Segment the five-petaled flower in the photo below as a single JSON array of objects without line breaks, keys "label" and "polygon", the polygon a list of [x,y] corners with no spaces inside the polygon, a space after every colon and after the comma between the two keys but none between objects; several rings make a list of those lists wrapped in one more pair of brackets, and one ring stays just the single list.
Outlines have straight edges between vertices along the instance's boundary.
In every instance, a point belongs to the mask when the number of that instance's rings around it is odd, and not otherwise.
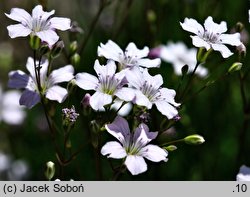
[{"label": "five-petaled flower", "polygon": [[[40,102],[40,95],[44,95],[47,99],[52,100],[58,101],[60,104],[64,101],[67,96],[67,90],[64,88],[57,85],[59,83],[63,82],[67,82],[74,78],[73,74],[75,69],[71,65],[67,65],[61,68],[52,71],[49,76],[47,76],[48,66],[48,60],[45,60],[40,66],[40,82],[41,90],[39,90],[37,79],[35,72],[34,62],[33,58],[29,57],[27,61],[26,67],[30,74],[30,75],[25,74],[24,72],[19,70],[15,71],[11,71],[9,74],[9,79],[8,86],[12,88],[25,88],[25,89],[20,98],[19,103],[26,106],[26,107],[31,108],[39,102]],[[36,64],[38,65],[38,61]]]},{"label": "five-petaled flower", "polygon": [[5,14],[7,17],[13,20],[20,22],[20,24],[10,25],[7,27],[9,34],[11,38],[21,37],[25,37],[29,35],[35,35],[39,37],[42,41],[46,42],[50,46],[54,45],[59,39],[58,35],[56,34],[55,29],[61,30],[63,31],[67,30],[71,28],[71,20],[67,18],[59,17],[51,17],[55,12],[55,10],[48,12],[43,11],[43,9],[41,5],[37,5],[32,11],[32,16],[27,12],[23,9],[17,8],[12,8],[10,14]]},{"label": "five-petaled flower", "polygon": [[[196,66],[197,62],[196,58],[197,50],[196,48],[192,48],[188,49],[186,45],[182,42],[172,43],[174,42],[170,42],[166,45],[161,45],[153,49],[149,52],[155,56],[160,57],[162,60],[167,62],[173,64],[173,66],[175,74],[180,75],[182,74],[182,68],[184,65],[188,65],[188,72],[192,72]],[[195,73],[196,74],[201,77],[206,77],[208,73],[207,69],[201,65],[199,65]]]},{"label": "five-petaled flower", "polygon": [[155,67],[159,67],[161,62],[159,58],[153,59],[144,58],[147,57],[149,53],[149,48],[145,47],[141,50],[137,48],[135,44],[132,42],[129,43],[125,50],[125,52],[115,43],[111,40],[108,40],[108,41],[105,45],[101,43],[98,47],[98,56],[103,56],[107,59],[110,59],[115,61],[119,63],[122,69],[127,68],[131,68],[135,66],[139,66],[148,68]]},{"label": "five-petaled flower", "polygon": [[115,62],[111,60],[107,62],[107,65],[100,65],[99,61],[97,60],[96,60],[94,65],[94,69],[96,72],[98,76],[98,78],[90,74],[83,72],[84,73],[79,73],[75,76],[76,82],[77,85],[81,88],[85,90],[94,90],[96,91],[91,97],[89,101],[91,106],[94,110],[104,110],[104,106],[112,103],[113,99],[113,95],[124,101],[132,101],[135,95],[133,89],[127,87],[123,87],[124,85],[124,73],[120,72],[115,74],[116,70],[116,66]]},{"label": "five-petaled flower", "polygon": [[163,149],[156,145],[148,144],[151,140],[156,138],[159,132],[149,132],[149,128],[143,123],[139,125],[136,129],[133,134],[130,131],[128,123],[123,117],[117,116],[113,123],[105,125],[105,127],[109,133],[119,140],[119,142],[115,141],[108,142],[102,147],[101,152],[102,155],[106,155],[110,158],[120,159],[126,157],[125,162],[126,167],[130,171],[132,175],[136,175],[145,172],[147,169],[147,165],[144,159],[145,158],[154,162],[167,161],[167,155],[168,155],[167,151]]},{"label": "five-petaled flower", "polygon": [[180,23],[180,24],[184,30],[188,31],[195,34],[195,36],[191,36],[192,40],[194,46],[199,47],[203,47],[207,49],[205,50],[208,50],[212,48],[213,50],[218,51],[222,54],[223,58],[227,58],[233,54],[228,48],[225,44],[231,45],[233,46],[237,46],[241,45],[240,37],[240,33],[229,34],[225,34],[223,33],[227,31],[227,25],[225,21],[222,21],[220,24],[214,23],[213,18],[210,16],[205,20],[204,27],[198,23],[195,19],[185,18],[184,23]]},{"label": "five-petaled flower", "polygon": [[162,88],[161,85],[163,84],[163,80],[161,75],[160,74],[153,76],[149,74],[147,69],[145,69],[141,72],[138,67],[128,71],[127,72],[126,78],[131,86],[135,88],[135,92],[136,98],[135,96],[134,102],[138,105],[148,107],[146,108],[151,109],[153,104],[155,104],[158,110],[169,119],[171,119],[175,117],[178,113],[177,109],[176,108],[181,104],[176,103],[174,99],[174,98],[176,94],[175,90],[166,88]]}]

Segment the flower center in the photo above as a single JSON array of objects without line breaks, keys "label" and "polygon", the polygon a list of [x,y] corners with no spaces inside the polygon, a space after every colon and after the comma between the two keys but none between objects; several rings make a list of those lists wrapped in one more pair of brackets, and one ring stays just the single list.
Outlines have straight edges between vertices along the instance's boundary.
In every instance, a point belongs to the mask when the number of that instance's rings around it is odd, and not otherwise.
[{"label": "flower center", "polygon": [[35,32],[43,31],[44,30],[48,30],[50,25],[52,24],[46,20],[44,20],[43,21],[42,16],[37,17],[39,18],[33,18],[31,26],[32,26],[31,29]]},{"label": "flower center", "polygon": [[159,89],[157,87],[157,89],[152,86],[152,84],[149,84],[146,80],[143,85],[140,89],[143,94],[150,100],[148,101],[153,101],[159,97],[160,95]]},{"label": "flower center", "polygon": [[102,92],[109,95],[113,95],[114,93],[117,89],[120,83],[118,79],[116,79],[114,75],[110,76],[111,75],[103,76],[99,74],[98,73],[99,77],[99,85],[98,89]]},{"label": "flower center", "polygon": [[215,33],[211,31],[209,31],[205,29],[205,31],[202,37],[203,37],[203,38],[206,42],[213,43],[217,43],[218,41],[219,36],[220,34],[219,33]]}]

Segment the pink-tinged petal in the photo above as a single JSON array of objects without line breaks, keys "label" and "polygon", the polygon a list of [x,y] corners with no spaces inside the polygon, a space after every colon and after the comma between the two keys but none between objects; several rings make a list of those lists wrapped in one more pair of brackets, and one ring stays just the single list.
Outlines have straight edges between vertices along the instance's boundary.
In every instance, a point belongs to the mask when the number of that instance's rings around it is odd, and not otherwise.
[{"label": "pink-tinged petal", "polygon": [[228,44],[234,46],[239,46],[243,43],[240,40],[240,33],[235,33],[233,34],[221,34],[219,38],[220,42],[224,44]]},{"label": "pink-tinged petal", "polygon": [[71,20],[67,18],[61,17],[54,17],[50,19],[49,22],[52,24],[49,26],[55,29],[58,29],[63,31],[67,30],[71,28]]},{"label": "pink-tinged petal", "polygon": [[107,59],[111,59],[115,61],[120,62],[124,55],[124,54],[121,48],[115,43],[112,40],[108,40],[108,41],[105,45],[101,43],[99,47],[98,45],[98,52],[97,50],[98,56],[102,56],[106,58]]},{"label": "pink-tinged petal", "polygon": [[227,58],[232,55],[234,54],[229,50],[227,46],[222,44],[212,44],[212,46],[213,50],[218,51],[220,52],[223,58]]},{"label": "pink-tinged petal", "polygon": [[219,33],[219,34],[223,33],[227,31],[227,25],[225,21],[222,21],[220,24],[214,23],[213,19],[210,15],[205,21],[204,25],[205,29],[206,30],[210,32],[210,31],[215,33]]},{"label": "pink-tinged petal", "polygon": [[174,98],[176,95],[176,94],[175,90],[166,88],[162,88],[158,91],[160,91],[161,97],[161,98],[165,99],[163,100],[165,101],[176,107],[180,106],[180,104],[175,102]]},{"label": "pink-tinged petal", "polygon": [[135,155],[128,155],[125,161],[125,164],[127,168],[131,173],[133,175],[137,175],[146,171],[147,169],[147,165],[144,159],[143,158],[143,157]]},{"label": "pink-tinged petal", "polygon": [[47,99],[52,100],[59,101],[57,102],[61,103],[66,99],[67,95],[67,91],[66,89],[56,85],[51,87],[46,91],[46,95],[45,95]]},{"label": "pink-tinged petal", "polygon": [[135,93],[134,89],[126,87],[124,87],[118,90],[117,91],[115,94],[119,99],[123,100],[129,102],[127,101],[132,101],[135,97]]},{"label": "pink-tinged petal", "polygon": [[153,59],[149,59],[143,58],[145,59],[141,59],[137,60],[137,65],[148,68],[156,67],[160,67],[161,61],[159,58]]},{"label": "pink-tinged petal", "polygon": [[75,76],[76,84],[76,85],[85,90],[96,90],[96,89],[98,86],[98,79],[94,76],[88,73],[79,73]]},{"label": "pink-tinged petal", "polygon": [[189,32],[193,33],[197,35],[203,35],[204,31],[204,29],[195,19],[189,18],[185,18],[183,23],[180,23],[180,24],[184,30],[188,31]]},{"label": "pink-tinged petal", "polygon": [[23,107],[21,107],[18,101],[19,100],[21,95],[20,92],[13,90],[5,92],[2,98],[2,119],[7,123],[13,125],[17,125],[22,123],[26,115],[24,109],[23,111]]},{"label": "pink-tinged petal", "polygon": [[65,66],[61,68],[55,70],[51,72],[51,73],[48,80],[50,85],[53,86],[55,84],[57,84],[63,82],[67,82],[74,78],[73,72],[74,74],[74,69],[72,65],[68,65],[66,66]]},{"label": "pink-tinged petal", "polygon": [[53,10],[49,12],[44,12],[42,7],[41,5],[37,5],[32,11],[32,18],[36,18],[37,19],[41,17],[41,21],[42,20],[46,21],[49,17],[55,13],[55,10]]},{"label": "pink-tinged petal", "polygon": [[154,162],[166,161],[165,162],[169,159],[166,158],[168,155],[167,151],[159,147],[160,146],[153,145],[149,144],[151,145],[148,145],[144,147],[140,150],[139,154],[143,157]]},{"label": "pink-tinged petal", "polygon": [[28,84],[30,77],[26,74],[23,72],[19,70],[15,71],[11,71],[9,74],[9,76],[8,87],[13,88],[17,88],[17,89],[21,88],[25,88]]},{"label": "pink-tinged petal", "polygon": [[135,67],[132,69],[130,69],[126,71],[126,78],[129,83],[129,85],[131,85],[137,89],[140,89],[143,85],[145,81],[143,77],[142,72],[138,69],[140,68]]},{"label": "pink-tinged petal", "polygon": [[199,37],[197,36],[189,36],[192,38],[192,42],[194,46],[199,47],[199,48],[202,47],[206,48],[206,50],[209,50],[211,47],[208,43]]},{"label": "pink-tinged petal", "polygon": [[117,116],[114,121],[110,124],[105,125],[106,130],[112,135],[116,138],[124,145],[125,145],[129,142],[130,138],[130,131],[128,123],[123,117],[119,116]]},{"label": "pink-tinged petal", "polygon": [[115,73],[116,69],[116,65],[114,61],[110,60],[108,61],[106,65],[100,65],[99,61],[97,60],[96,60],[94,65],[94,69],[98,76],[100,75],[103,76],[113,76]]},{"label": "pink-tinged petal", "polygon": [[144,69],[143,72],[143,79],[154,87],[154,89],[159,89],[160,87],[163,83],[163,79],[161,75],[160,74],[154,75],[156,76],[152,76],[148,73],[148,69]]},{"label": "pink-tinged petal", "polygon": [[239,173],[237,175],[236,180],[239,181],[250,181],[250,168],[244,165],[243,164],[240,168]]},{"label": "pink-tinged petal", "polygon": [[51,30],[46,30],[42,31],[36,32],[36,35],[43,41],[47,43],[48,43],[49,46],[51,46],[55,44],[59,39],[59,37],[56,33],[55,31]]},{"label": "pink-tinged petal", "polygon": [[40,95],[36,92],[30,90],[26,90],[22,93],[21,97],[19,101],[20,105],[24,105],[28,108],[30,109],[35,105],[40,102]]},{"label": "pink-tinged petal", "polygon": [[5,13],[6,16],[11,19],[22,23],[23,24],[30,24],[31,22],[31,18],[30,14],[23,9],[17,8],[12,8],[10,12],[10,14],[7,14]]},{"label": "pink-tinged petal", "polygon": [[125,53],[127,57],[132,57],[136,59],[140,59],[147,56],[149,52],[149,48],[147,47],[142,48],[144,49],[138,49],[135,44],[131,42],[131,44],[130,42],[126,48]]},{"label": "pink-tinged petal", "polygon": [[110,95],[99,92],[95,92],[91,97],[90,100],[90,104],[93,109],[97,111],[100,110],[104,110],[104,106],[112,103],[112,96]]},{"label": "pink-tinged petal", "polygon": [[146,109],[150,109],[152,108],[152,104],[149,100],[141,91],[137,90],[135,90],[135,94],[136,96],[134,100],[132,101],[135,103],[140,106],[144,106],[148,108]]},{"label": "pink-tinged petal", "polygon": [[103,146],[101,150],[101,154],[105,156],[106,154],[108,158],[120,159],[126,157],[126,155],[127,155],[125,150],[121,145],[120,143],[113,141],[112,142],[108,142]]},{"label": "pink-tinged petal", "polygon": [[158,110],[169,119],[171,119],[175,117],[177,114],[178,116],[178,112],[175,107],[174,107],[170,104],[167,102],[163,100],[161,101],[156,101],[155,104]]},{"label": "pink-tinged petal", "polygon": [[7,27],[9,36],[12,38],[20,37],[24,37],[28,36],[31,32],[31,30],[27,27],[26,27],[21,24],[16,24],[14,25],[10,25]]},{"label": "pink-tinged petal", "polygon": [[143,123],[141,124],[136,128],[133,138],[133,142],[135,142],[137,148],[138,147],[142,147],[149,143],[149,142],[157,137],[158,133],[159,132],[149,132],[149,129],[147,125]]}]

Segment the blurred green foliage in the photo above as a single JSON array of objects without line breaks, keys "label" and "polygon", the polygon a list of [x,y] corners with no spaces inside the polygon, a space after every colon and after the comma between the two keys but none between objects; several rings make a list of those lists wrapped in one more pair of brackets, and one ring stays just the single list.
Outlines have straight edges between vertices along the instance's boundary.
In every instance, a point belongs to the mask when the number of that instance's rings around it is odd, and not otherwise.
[{"label": "blurred green foliage", "polygon": [[[238,72],[227,76],[208,87],[201,93],[186,102],[180,111],[181,120],[175,124],[176,137],[181,138],[194,133],[201,134],[207,142],[199,146],[189,146],[185,144],[177,144],[178,150],[169,153],[169,161],[155,164],[147,161],[149,169],[146,173],[132,177],[129,173],[125,173],[119,180],[165,180],[169,181],[178,180],[235,180],[239,167],[243,164],[250,166],[250,133],[249,124],[250,110],[244,113]],[[193,47],[188,32],[183,31],[179,23],[186,17],[194,18],[202,24],[208,16],[212,16],[215,22],[226,21],[229,30],[235,26],[237,22],[242,22],[245,26],[246,31],[250,30],[248,18],[249,1],[221,0],[124,0],[111,0],[110,4],[103,10],[86,46],[80,55],[82,60],[75,68],[76,72],[93,72],[94,61],[97,57],[97,45],[111,39],[124,49],[129,42],[134,42],[140,48],[147,46],[151,48],[161,44],[165,44],[169,41],[184,41],[189,47]],[[30,169],[29,180],[45,180],[44,173],[46,162],[51,161],[56,163],[56,159],[53,146],[41,106],[37,105],[32,109],[27,111],[27,117],[22,126],[10,126],[4,123],[0,123],[0,150],[11,154],[16,158],[21,158],[28,162]],[[76,111],[81,114],[71,135],[72,150],[76,150],[83,145],[83,150],[74,161],[63,169],[63,179],[86,180],[109,179],[112,172],[107,159],[101,155],[102,172],[97,172],[95,160],[98,153],[89,147],[91,137],[89,133],[88,123],[92,120],[93,116],[83,116],[80,102],[86,92],[77,88],[70,103],[76,106]],[[29,11],[40,2],[33,0],[2,0],[0,6],[1,13],[0,20],[0,81],[7,91],[8,71],[16,69],[25,70],[27,57],[33,55],[26,38],[9,39],[6,27],[14,22],[6,18],[3,13],[9,13],[11,8],[18,7]],[[91,24],[98,10],[99,0],[74,0],[70,1],[46,0],[41,2],[49,10],[55,9],[56,15],[70,18],[74,21],[83,29],[83,33],[75,36],[70,35],[66,32],[59,32],[65,43],[67,54],[73,37],[80,46],[90,29]],[[216,78],[226,71],[237,59],[237,54],[224,61],[218,53],[212,53],[207,62],[206,66],[212,74],[212,78]],[[174,75],[171,65],[163,62],[160,69],[153,69],[152,74],[161,73],[164,79],[164,84],[169,88],[177,89],[180,78]],[[150,125],[151,131],[157,131],[161,129],[159,125],[164,117],[153,109],[153,118]],[[190,94],[195,92],[209,81],[195,78]],[[67,64],[67,58],[62,54],[54,63],[55,67]],[[56,107],[55,121],[60,125],[61,119],[61,110],[66,104]],[[248,53],[243,61],[243,72],[249,72],[250,57]],[[250,102],[249,91],[250,75],[245,81],[246,86],[248,103]],[[102,131],[103,139],[100,146],[112,137]],[[59,166],[56,165],[56,178],[60,171]],[[114,164],[119,164],[119,161],[114,161]],[[60,137],[57,141],[62,142]]]}]

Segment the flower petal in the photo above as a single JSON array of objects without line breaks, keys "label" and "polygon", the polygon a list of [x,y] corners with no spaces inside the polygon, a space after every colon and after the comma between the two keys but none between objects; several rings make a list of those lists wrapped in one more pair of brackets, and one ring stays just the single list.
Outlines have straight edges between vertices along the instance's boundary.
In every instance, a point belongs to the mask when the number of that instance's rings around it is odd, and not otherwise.
[{"label": "flower petal", "polygon": [[8,87],[13,88],[17,88],[17,89],[21,88],[25,88],[28,84],[30,77],[26,74],[23,72],[19,70],[15,71],[11,71],[9,74],[9,76]]},{"label": "flower petal", "polygon": [[59,102],[60,103],[61,103],[66,99],[67,95],[67,91],[66,89],[56,85],[54,86],[53,86],[47,89],[46,94],[46,98],[48,98],[50,100],[55,100]]},{"label": "flower petal", "polygon": [[205,29],[205,30],[220,34],[226,32],[227,30],[227,25],[225,21],[222,21],[220,24],[214,23],[213,19],[210,15],[205,21],[204,25]]},{"label": "flower petal", "polygon": [[161,100],[159,100],[155,102],[155,104],[157,108],[163,115],[167,116],[168,119],[172,119],[173,118],[177,115],[178,115],[178,112],[175,107],[174,107],[170,104],[167,102],[163,100],[159,101]]},{"label": "flower petal", "polygon": [[22,94],[21,97],[19,101],[20,105],[24,105],[30,109],[39,102],[40,102],[40,96],[37,92],[29,90],[26,89]]},{"label": "flower petal", "polygon": [[94,76],[88,73],[79,73],[75,76],[76,84],[76,85],[85,90],[96,90],[96,89],[98,86],[98,79]]},{"label": "flower petal", "polygon": [[147,125],[143,123],[141,123],[136,129],[134,133],[133,140],[133,141],[136,145],[134,146],[138,147],[142,147],[149,143],[149,142],[157,137],[158,133],[159,132],[149,132],[149,129]]},{"label": "flower petal", "polygon": [[156,67],[160,67],[161,61],[159,58],[154,59],[150,59],[145,58],[137,60],[137,64],[140,66],[148,68]]},{"label": "flower petal", "polygon": [[67,30],[71,28],[71,20],[67,18],[61,17],[54,17],[50,19],[49,22],[52,24],[49,26],[55,29],[58,29],[63,31]]},{"label": "flower petal", "polygon": [[127,58],[128,57],[132,57],[136,59],[140,59],[147,56],[149,52],[149,48],[147,47],[142,48],[144,49],[138,49],[134,43],[132,42],[130,42],[126,48],[125,53]]},{"label": "flower petal", "polygon": [[159,90],[161,94],[161,98],[163,98],[163,100],[171,104],[172,105],[177,107],[181,105],[180,104],[175,102],[174,98],[176,95],[176,94],[175,90],[166,88],[162,88]]},{"label": "flower petal", "polygon": [[219,38],[221,42],[221,43],[226,44],[228,44],[234,46],[238,46],[242,44],[242,42],[240,40],[240,33],[235,33],[233,34],[221,34]]},{"label": "flower petal", "polygon": [[135,90],[135,94],[136,96],[133,102],[134,102],[138,105],[140,106],[144,106],[148,108],[146,109],[150,109],[152,108],[152,104],[149,100],[141,91],[137,90]]},{"label": "flower petal", "polygon": [[41,20],[46,21],[49,17],[55,13],[55,10],[53,10],[49,12],[44,12],[42,7],[41,5],[37,5],[34,9],[33,7],[32,14],[32,18],[37,19],[39,19],[41,16]]},{"label": "flower petal", "polygon": [[121,145],[121,144],[115,141],[111,141],[113,142],[109,142],[104,145],[101,150],[101,154],[105,156],[106,155],[108,155],[108,158],[112,158],[119,159],[126,157],[126,155],[127,155],[125,150]]},{"label": "flower petal", "polygon": [[184,30],[188,31],[189,32],[193,33],[197,35],[202,35],[204,33],[204,29],[195,19],[189,18],[185,18],[183,23],[180,23],[180,24]]},{"label": "flower petal", "polygon": [[128,143],[130,139],[130,131],[128,123],[123,117],[119,116],[117,116],[114,121],[110,124],[106,124],[105,127],[108,132],[116,138],[124,145],[126,145],[127,141]]},{"label": "flower petal", "polygon": [[144,147],[140,150],[139,154],[147,159],[152,161],[155,162],[165,161],[165,163],[168,159],[166,158],[168,155],[167,151],[159,147],[160,146],[153,145],[149,144],[151,145],[148,145]]},{"label": "flower petal", "polygon": [[26,27],[21,24],[16,24],[14,25],[10,25],[7,27],[9,36],[12,38],[20,37],[24,37],[28,36],[31,32],[31,30],[30,29]]},{"label": "flower petal", "polygon": [[144,69],[143,72],[143,78],[145,81],[146,82],[149,84],[151,84],[154,89],[159,89],[162,84],[163,84],[163,79],[161,75],[160,74],[154,75],[156,76],[152,76],[148,73],[148,69]]},{"label": "flower petal", "polygon": [[132,101],[135,97],[135,90],[131,88],[125,87],[124,87],[120,89],[114,94],[120,99],[126,101]]},{"label": "flower petal", "polygon": [[126,78],[129,83],[129,85],[131,85],[137,89],[140,89],[143,85],[145,81],[143,77],[142,72],[138,69],[140,68],[135,67],[132,69],[130,69],[126,71]]},{"label": "flower petal", "polygon": [[25,24],[29,24],[31,21],[31,15],[23,9],[17,8],[12,8],[10,12],[10,14],[7,14],[5,13],[6,16],[11,19],[22,23]]},{"label": "flower petal", "polygon": [[[113,102],[113,103],[111,107],[111,109],[115,110],[116,111],[118,112],[117,113],[118,115],[123,117],[128,115],[130,112],[133,106],[131,102],[130,104],[130,102],[123,105],[124,101],[123,101],[119,99],[115,99]],[[117,111],[118,109],[120,110],[118,111]]]},{"label": "flower petal", "polygon": [[250,181],[250,168],[244,165],[243,164],[240,168],[239,173],[237,175],[236,180],[239,181]]},{"label": "flower petal", "polygon": [[112,96],[110,95],[99,92],[95,92],[90,98],[90,104],[93,109],[97,111],[100,110],[104,110],[104,106],[108,104],[111,104],[112,102]]},{"label": "flower petal", "polygon": [[114,42],[112,40],[108,40],[108,41],[105,45],[101,43],[99,47],[98,45],[98,52],[97,50],[98,56],[102,56],[106,58],[107,59],[111,59],[115,61],[120,62],[124,55],[124,54],[121,48]]},{"label": "flower petal", "polygon": [[212,47],[209,45],[209,44],[198,36],[189,36],[192,38],[192,42],[194,46],[199,47],[205,47],[207,51],[208,50]]},{"label": "flower petal", "polygon": [[59,39],[59,37],[56,33],[55,31],[48,29],[50,30],[47,30],[36,32],[36,35],[43,41],[47,43],[48,43],[49,46],[51,46],[55,44]]},{"label": "flower petal", "polygon": [[99,61],[97,60],[96,60],[94,65],[94,69],[97,74],[97,75],[106,76],[112,76],[114,75],[116,70],[116,66],[115,62],[111,60],[106,63],[108,64],[104,65],[100,65]]},{"label": "flower petal", "polygon": [[52,85],[57,84],[63,82],[67,82],[74,78],[73,73],[74,73],[74,69],[72,65],[69,65],[65,66],[61,68],[55,70],[51,72],[51,73],[48,80],[51,86],[54,86]]},{"label": "flower petal", "polygon": [[146,171],[147,169],[147,165],[144,159],[143,158],[143,157],[135,155],[128,155],[125,161],[125,164],[127,168],[131,173],[133,175],[137,175]]},{"label": "flower petal", "polygon": [[227,46],[222,44],[212,44],[212,46],[213,50],[218,51],[220,52],[223,57],[224,58],[228,58],[230,56],[234,54],[229,50]]}]

